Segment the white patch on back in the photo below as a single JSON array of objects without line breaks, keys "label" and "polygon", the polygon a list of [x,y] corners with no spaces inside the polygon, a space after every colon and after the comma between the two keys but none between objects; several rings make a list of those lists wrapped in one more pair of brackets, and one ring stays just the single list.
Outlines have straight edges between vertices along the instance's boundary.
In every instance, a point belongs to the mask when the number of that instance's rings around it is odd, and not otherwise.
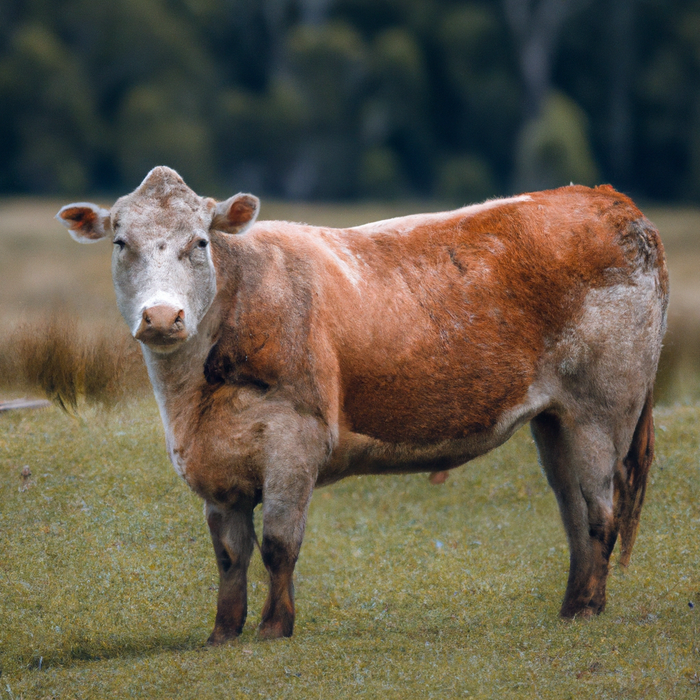
[{"label": "white patch on back", "polygon": [[362,279],[359,263],[362,260],[355,254],[343,243],[343,239],[334,232],[325,232],[331,234],[332,242],[325,248],[330,254],[341,271],[354,287],[358,287]]},{"label": "white patch on back", "polygon": [[494,208],[521,202],[531,201],[531,195],[520,195],[515,197],[489,200],[479,204],[470,205],[459,209],[443,212],[419,214],[393,218],[370,223],[355,227],[351,229],[365,233],[380,233],[386,231],[401,233],[407,233],[422,225],[428,225],[459,217],[469,217]]}]

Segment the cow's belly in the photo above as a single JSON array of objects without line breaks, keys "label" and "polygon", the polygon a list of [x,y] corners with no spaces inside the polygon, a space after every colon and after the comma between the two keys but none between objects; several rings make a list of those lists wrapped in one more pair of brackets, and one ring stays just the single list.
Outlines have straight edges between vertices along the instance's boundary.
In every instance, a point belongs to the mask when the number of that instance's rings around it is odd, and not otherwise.
[{"label": "cow's belly", "polygon": [[523,401],[501,412],[490,427],[480,427],[458,438],[444,439],[430,443],[394,442],[382,440],[347,429],[341,431],[338,443],[326,467],[319,476],[318,485],[330,483],[350,475],[394,473],[409,473],[444,470],[459,466],[495,448],[511,437],[515,431],[551,405],[551,395],[545,382],[538,382],[529,388]]},{"label": "cow's belly", "polygon": [[[344,413],[338,425],[329,425],[306,412],[298,413],[293,402],[267,396],[264,391],[226,386],[204,391],[188,405],[191,409],[179,415],[164,415],[169,453],[175,467],[191,488],[207,501],[230,505],[240,498],[259,498],[264,485],[267,461],[273,453],[277,462],[284,457],[283,447],[289,449],[289,462],[302,470],[318,465],[317,485],[327,484],[350,475],[431,471],[456,467],[492,449],[506,440],[521,426],[549,405],[550,395],[544,382],[538,381],[529,387],[521,401],[505,407],[486,421],[462,424],[457,437],[447,436],[431,440],[383,439],[357,430]],[[405,435],[425,426],[414,419],[409,428],[399,425],[394,434]],[[378,413],[386,422],[400,420],[385,404]],[[428,414],[417,410],[417,414],[428,421]],[[307,465],[303,453],[309,453],[310,459]]]}]

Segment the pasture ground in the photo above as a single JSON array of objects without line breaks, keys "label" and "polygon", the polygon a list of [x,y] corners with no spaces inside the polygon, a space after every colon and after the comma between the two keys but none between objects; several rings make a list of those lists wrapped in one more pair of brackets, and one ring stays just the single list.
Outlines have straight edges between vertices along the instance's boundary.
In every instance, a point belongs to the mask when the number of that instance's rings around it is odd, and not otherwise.
[{"label": "pasture ground", "polygon": [[[251,565],[249,619],[241,639],[219,650],[203,646],[213,624],[218,578],[201,504],[168,465],[155,403],[149,398],[103,413],[87,408],[79,421],[56,409],[3,415],[0,428],[0,698],[322,698],[363,697],[592,698],[697,698],[700,692],[700,585],[700,525],[698,468],[700,408],[657,409],[657,454],[640,531],[629,570],[611,569],[607,612],[592,621],[563,621],[556,617],[566,581],[568,552],[555,501],[538,466],[534,444],[524,429],[503,447],[454,472],[443,487],[429,487],[426,476],[354,478],[315,492],[296,577],[297,625],[292,640],[261,642],[254,635],[265,593],[265,575],[258,552]],[[32,476],[21,476],[26,464]]]},{"label": "pasture ground", "polygon": [[[350,479],[315,493],[296,577],[297,623],[293,639],[262,643],[254,635],[265,593],[265,573],[257,552],[250,569],[250,618],[241,639],[222,649],[204,647],[214,619],[217,573],[201,505],[168,465],[160,421],[136,353],[126,364],[103,362],[100,386],[109,388],[110,371],[127,368],[130,399],[106,390],[99,395],[118,401],[111,412],[81,402],[79,420],[54,409],[0,415],[0,700],[66,698],[376,697],[585,698],[700,698],[700,566],[698,484],[700,425],[700,211],[692,209],[652,209],[646,212],[660,229],[667,248],[672,288],[669,329],[658,383],[657,456],[630,570],[611,569],[607,612],[594,620],[566,622],[556,617],[566,581],[568,553],[554,498],[538,466],[530,434],[524,429],[502,448],[456,471],[443,487],[430,487],[425,476]],[[38,387],[26,378],[27,350],[37,361],[60,341],[74,338],[78,350],[57,370],[96,368],[94,348],[110,349],[118,360],[130,341],[116,310],[110,281],[108,244],[77,246],[51,218],[63,202],[39,200],[0,200],[0,400],[33,394]],[[429,208],[422,206],[305,207],[263,203],[263,216],[345,226]]]}]

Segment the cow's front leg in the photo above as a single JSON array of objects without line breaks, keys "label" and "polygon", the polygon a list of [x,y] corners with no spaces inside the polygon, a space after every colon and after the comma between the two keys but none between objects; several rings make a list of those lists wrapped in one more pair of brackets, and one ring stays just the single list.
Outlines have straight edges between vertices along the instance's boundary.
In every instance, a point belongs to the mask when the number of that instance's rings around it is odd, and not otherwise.
[{"label": "cow's front leg", "polygon": [[263,608],[259,633],[262,638],[278,638],[291,636],[293,632],[295,613],[293,575],[304,533],[307,511],[314,483],[307,478],[294,483],[295,479],[285,487],[283,482],[279,493],[272,494],[268,491],[263,500],[263,535],[261,547],[262,560],[270,576],[269,592]]},{"label": "cow's front leg", "polygon": [[304,534],[308,507],[319,470],[331,451],[332,440],[331,431],[323,421],[308,415],[302,416],[295,412],[277,415],[268,425],[265,450],[266,468],[263,486],[263,534],[261,548],[262,559],[270,577],[269,592],[263,608],[259,633],[262,638],[278,638],[292,635],[295,616],[293,574]]},{"label": "cow's front leg", "polygon": [[234,507],[219,506],[206,502],[205,511],[215,553],[219,572],[219,586],[215,627],[207,642],[211,645],[218,645],[238,636],[242,630],[247,616],[247,571],[254,545],[253,510],[255,504],[251,501],[238,502]]}]

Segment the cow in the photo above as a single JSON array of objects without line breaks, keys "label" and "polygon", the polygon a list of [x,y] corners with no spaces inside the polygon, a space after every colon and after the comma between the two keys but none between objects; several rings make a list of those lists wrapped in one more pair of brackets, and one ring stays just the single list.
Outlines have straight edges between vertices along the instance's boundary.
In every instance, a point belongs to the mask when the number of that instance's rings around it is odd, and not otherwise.
[{"label": "cow", "polygon": [[112,269],[118,309],[141,346],[164,426],[167,452],[177,472],[202,499],[220,576],[215,624],[207,643],[219,645],[241,634],[247,615],[247,570],[256,540],[252,510],[262,502],[261,556],[270,578],[258,632],[263,639],[292,636],[295,614],[293,578],[313,489],[352,475],[445,472],[497,447],[529,421],[542,466],[557,500],[570,548],[570,571],[560,614],[566,618],[591,616],[604,610],[610,556],[619,534],[622,566],[628,564],[638,527],[654,445],[652,406],[653,384],[666,324],[668,277],[660,234],[627,197],[608,186],[574,186],[489,201],[452,211],[406,216],[344,229],[258,219],[259,199],[243,192],[221,202],[195,194],[172,168],[155,167],[135,191],[117,200],[109,211],[88,202],[65,205],[56,216],[79,243],[113,238]]}]

